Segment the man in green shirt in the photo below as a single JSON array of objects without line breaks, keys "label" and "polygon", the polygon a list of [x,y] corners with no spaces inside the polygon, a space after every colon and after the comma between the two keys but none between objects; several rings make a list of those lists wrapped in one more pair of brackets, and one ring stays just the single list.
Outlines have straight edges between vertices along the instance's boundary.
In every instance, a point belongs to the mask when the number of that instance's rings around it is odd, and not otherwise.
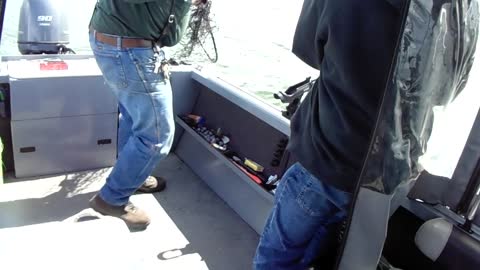
[{"label": "man in green shirt", "polygon": [[169,153],[173,141],[174,127],[171,86],[168,77],[168,72],[164,68],[165,57],[161,47],[176,45],[185,31],[189,18],[189,10],[193,0],[99,0],[96,5],[90,24],[90,43],[97,62],[106,82],[118,99],[120,114],[118,137],[118,159],[105,184],[100,191],[90,202],[90,207],[103,214],[122,218],[132,230],[143,230],[149,225],[150,220],[146,213],[136,207],[128,200],[135,191],[154,192],[162,190],[165,186],[165,180],[149,176],[157,163]]}]

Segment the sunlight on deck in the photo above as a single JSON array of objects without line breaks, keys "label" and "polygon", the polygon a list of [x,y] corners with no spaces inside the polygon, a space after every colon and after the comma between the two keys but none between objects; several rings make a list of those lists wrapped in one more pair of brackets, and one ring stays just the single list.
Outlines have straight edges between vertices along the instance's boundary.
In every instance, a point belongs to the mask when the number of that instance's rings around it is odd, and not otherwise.
[{"label": "sunlight on deck", "polygon": [[88,201],[104,183],[111,169],[102,169],[43,178],[15,180],[0,186],[0,269],[16,270],[21,269],[215,269],[249,269],[259,236],[218,197],[186,166],[175,155],[171,155],[157,169],[155,174],[166,177],[168,185],[165,191],[153,195],[145,194],[131,196],[131,201],[150,215],[152,223],[144,232],[130,233],[123,222],[118,219],[111,218],[73,223],[71,218],[84,211],[92,213],[88,206]]}]

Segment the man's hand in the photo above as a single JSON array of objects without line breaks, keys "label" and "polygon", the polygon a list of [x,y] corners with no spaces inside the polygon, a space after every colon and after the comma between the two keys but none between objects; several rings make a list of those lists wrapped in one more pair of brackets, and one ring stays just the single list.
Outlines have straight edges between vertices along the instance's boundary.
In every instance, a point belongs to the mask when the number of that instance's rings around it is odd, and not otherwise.
[{"label": "man's hand", "polygon": [[192,0],[192,4],[195,5],[206,4],[207,0]]}]

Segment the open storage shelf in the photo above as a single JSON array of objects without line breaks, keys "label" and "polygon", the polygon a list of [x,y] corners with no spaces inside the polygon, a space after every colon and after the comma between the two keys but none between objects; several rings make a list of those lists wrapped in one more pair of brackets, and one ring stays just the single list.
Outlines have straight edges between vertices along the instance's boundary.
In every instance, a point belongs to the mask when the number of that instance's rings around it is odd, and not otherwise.
[{"label": "open storage shelf", "polygon": [[203,146],[221,162],[231,169],[239,178],[245,182],[250,186],[263,197],[273,203],[273,199],[274,197],[272,193],[266,190],[251,179],[226,157],[220,152],[214,148],[203,138],[194,130],[181,119],[177,115],[174,121],[178,124],[188,133]]},{"label": "open storage shelf", "polygon": [[274,195],[256,182],[223,153],[216,149],[191,127],[179,117],[190,114],[201,116],[205,119],[206,126],[215,130],[221,127],[222,133],[230,138],[229,149],[235,152],[238,157],[251,159],[264,167],[264,173],[266,177],[273,175],[282,176],[290,160],[287,155],[283,155],[285,142],[288,142],[289,128],[289,121],[282,117],[280,112],[264,104],[254,97],[234,87],[215,77],[196,71],[189,72],[185,70],[172,75],[176,129],[176,134],[173,151],[188,166],[253,229],[260,234],[271,211],[274,201]]}]

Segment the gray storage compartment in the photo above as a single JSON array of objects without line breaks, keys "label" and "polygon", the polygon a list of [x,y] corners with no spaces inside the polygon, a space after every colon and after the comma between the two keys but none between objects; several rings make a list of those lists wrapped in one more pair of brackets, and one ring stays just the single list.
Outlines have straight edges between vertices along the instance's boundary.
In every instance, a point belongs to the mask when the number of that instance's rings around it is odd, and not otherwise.
[{"label": "gray storage compartment", "polygon": [[[49,59],[41,56],[35,57],[31,56],[7,61],[10,89],[10,105],[13,146],[13,157],[16,177],[26,177],[78,171],[111,166],[115,163],[117,134],[118,111],[116,98],[107,86],[95,61],[92,57],[84,56],[57,56],[62,58]],[[42,69],[42,65],[62,65],[65,69],[55,70]]]},{"label": "gray storage compartment", "polygon": [[26,177],[85,170],[95,168],[111,166],[115,163],[117,134],[117,113],[100,115],[42,119],[19,121],[12,121],[13,147],[16,177]]},{"label": "gray storage compartment", "polygon": [[[264,107],[259,107],[256,100],[240,90],[223,84],[218,80],[211,78],[206,79],[200,75],[194,72],[192,77],[194,82],[190,91],[197,93],[194,104],[191,109],[190,113],[202,116],[206,119],[206,127],[214,129],[221,128],[231,139],[229,147],[241,157],[249,158],[265,167],[265,176],[274,175],[282,176],[288,163],[288,155],[284,155],[282,150],[278,153],[278,144],[289,137],[278,129],[279,124],[283,129],[288,129],[288,125],[283,127],[284,123],[280,113],[264,113]],[[264,226],[274,202],[274,195],[255,182],[222,153],[214,148],[181,119],[176,117],[177,126],[180,130],[181,137],[174,151],[181,160],[186,164],[205,182],[246,222],[259,234],[263,231]],[[272,166],[272,162],[278,158],[278,163]],[[254,108],[247,111],[249,107]],[[262,114],[260,119],[258,113]]]},{"label": "gray storage compartment", "polygon": [[32,78],[11,80],[10,86],[11,90],[11,117],[12,121],[74,116],[87,115],[104,114],[117,112],[117,103],[111,91],[105,84],[102,76],[87,76],[75,77],[70,77]]},{"label": "gray storage compartment", "polygon": [[264,224],[273,205],[273,196],[251,180],[232,163],[213,148],[202,138],[186,125],[182,124],[185,131],[179,144],[176,149],[177,156],[181,159],[215,192],[246,222],[259,234],[263,231]]}]

